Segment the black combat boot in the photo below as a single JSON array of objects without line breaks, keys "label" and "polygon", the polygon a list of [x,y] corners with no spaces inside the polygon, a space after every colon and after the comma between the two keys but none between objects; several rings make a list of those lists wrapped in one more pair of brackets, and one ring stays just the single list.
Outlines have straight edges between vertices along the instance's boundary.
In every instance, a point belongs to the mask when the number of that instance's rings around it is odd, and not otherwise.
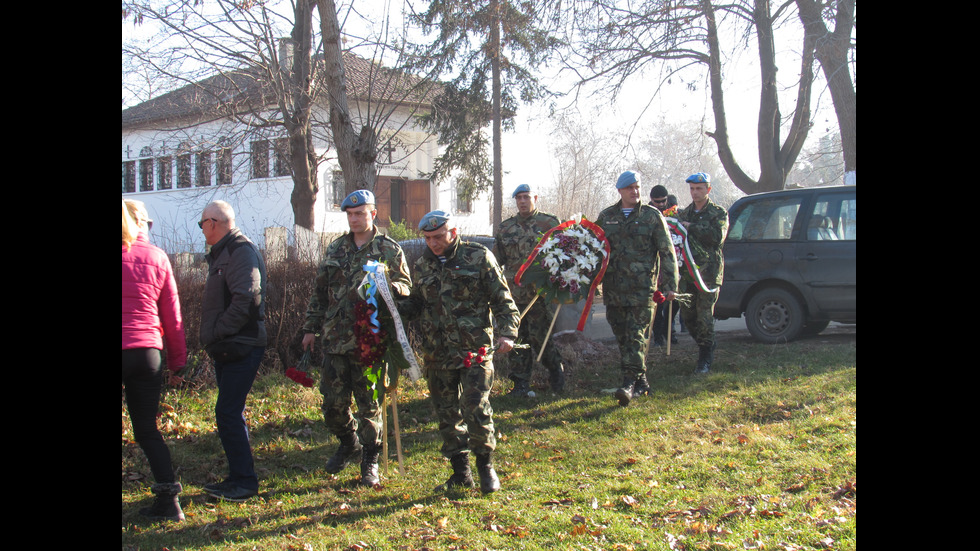
[{"label": "black combat boot", "polygon": [[550,383],[551,391],[557,394],[563,391],[565,383],[565,369],[562,362],[558,362],[556,366],[548,366],[550,374],[549,381]]},{"label": "black combat boot", "polygon": [[633,397],[636,383],[637,380],[635,375],[626,374],[624,378],[622,387],[616,390],[615,395],[619,402],[619,405],[624,407],[628,405]]},{"label": "black combat boot", "polygon": [[633,396],[649,395],[650,391],[651,390],[647,379],[645,373],[642,373],[637,376],[633,392]]},{"label": "black combat boot", "polygon": [[529,382],[526,380],[518,379],[514,381],[514,386],[508,394],[508,396],[517,397],[527,397],[528,393],[530,390]]},{"label": "black combat boot", "polygon": [[450,461],[453,471],[451,477],[446,481],[445,485],[446,489],[459,488],[474,488],[475,486],[469,462],[469,455],[466,451],[451,456]]},{"label": "black combat boot", "polygon": [[162,520],[181,521],[185,520],[185,516],[182,510],[177,496],[182,490],[182,485],[178,482],[172,483],[156,483],[151,486],[151,491],[155,496],[153,504],[149,507],[141,508],[139,514],[153,520]]},{"label": "black combat boot", "polygon": [[362,486],[373,487],[380,483],[378,460],[380,450],[377,445],[364,445],[361,457],[361,478],[358,484]]},{"label": "black combat boot", "polygon": [[336,452],[328,461],[326,465],[326,471],[331,474],[336,474],[340,472],[349,465],[355,456],[362,452],[362,446],[359,442],[355,433],[352,432],[338,437],[340,441],[340,445]]},{"label": "black combat boot", "polygon": [[699,355],[694,374],[705,374],[709,372],[710,366],[713,360],[713,352],[715,348],[715,344],[713,342],[711,345],[705,346],[699,346]]},{"label": "black combat boot", "polygon": [[492,452],[487,452],[486,454],[476,454],[476,463],[480,480],[480,486],[481,492],[485,494],[494,492],[500,489],[500,482],[493,465],[492,460]]}]

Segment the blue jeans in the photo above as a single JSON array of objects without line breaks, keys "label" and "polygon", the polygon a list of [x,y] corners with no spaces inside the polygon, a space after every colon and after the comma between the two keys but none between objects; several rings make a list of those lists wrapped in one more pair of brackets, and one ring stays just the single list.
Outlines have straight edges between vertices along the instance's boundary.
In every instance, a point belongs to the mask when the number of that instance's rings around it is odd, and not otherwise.
[{"label": "blue jeans", "polygon": [[215,362],[215,370],[218,392],[215,408],[216,425],[229,467],[228,481],[247,489],[258,491],[258,481],[254,465],[244,413],[246,399],[254,381],[265,350],[265,346],[257,346],[244,358],[230,362]]}]

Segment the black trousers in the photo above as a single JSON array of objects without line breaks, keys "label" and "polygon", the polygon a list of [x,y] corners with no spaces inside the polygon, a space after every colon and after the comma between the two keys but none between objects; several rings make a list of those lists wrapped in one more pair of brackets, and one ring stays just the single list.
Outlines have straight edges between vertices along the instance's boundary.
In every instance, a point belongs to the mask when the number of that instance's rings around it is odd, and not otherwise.
[{"label": "black trousers", "polygon": [[175,481],[170,452],[157,426],[157,416],[162,385],[161,355],[159,350],[151,348],[122,349],[122,382],[124,386],[127,405],[135,439],[146,456],[156,483],[171,483]]}]

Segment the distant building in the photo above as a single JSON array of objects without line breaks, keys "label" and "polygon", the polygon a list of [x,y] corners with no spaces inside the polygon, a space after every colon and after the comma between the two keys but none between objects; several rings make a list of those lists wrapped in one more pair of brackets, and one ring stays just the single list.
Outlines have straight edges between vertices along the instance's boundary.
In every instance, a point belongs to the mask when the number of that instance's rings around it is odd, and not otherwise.
[{"label": "distant building", "polygon": [[[290,198],[292,187],[285,130],[281,125],[264,127],[246,124],[260,116],[274,116],[277,112],[275,100],[258,78],[245,73],[215,76],[160,96],[122,111],[122,195],[143,201],[154,220],[151,239],[169,252],[203,252],[205,244],[197,223],[204,205],[215,199],[226,200],[235,207],[239,226],[260,245],[267,227],[285,228],[291,245],[302,228],[294,228]],[[430,172],[438,150],[437,139],[413,122],[419,108],[426,109],[425,100],[411,102],[401,99],[387,102],[395,107],[382,132],[397,133],[392,145],[378,152],[376,194],[379,226],[403,220],[414,229],[425,212],[438,208],[456,213],[465,232],[472,234],[491,234],[489,203],[479,198],[469,203],[457,199],[453,184],[437,186],[421,175]],[[314,148],[318,154],[328,153],[318,168],[317,179],[319,189],[315,205],[315,231],[337,235],[347,230],[346,216],[338,208],[345,195],[343,176],[330,145],[326,93],[321,94],[314,107]],[[344,55],[350,111],[357,127],[368,109],[369,86],[393,73],[350,53]],[[378,108],[375,90],[371,109]]]}]

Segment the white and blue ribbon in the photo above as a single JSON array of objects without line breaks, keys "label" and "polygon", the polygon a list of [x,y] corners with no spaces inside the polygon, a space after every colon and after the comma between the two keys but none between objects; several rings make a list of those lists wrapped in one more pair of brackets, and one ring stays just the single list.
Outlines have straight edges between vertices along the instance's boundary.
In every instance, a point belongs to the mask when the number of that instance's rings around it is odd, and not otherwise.
[{"label": "white and blue ribbon", "polygon": [[378,332],[374,327],[377,323],[377,303],[374,290],[379,291],[393,319],[396,332],[396,338],[402,349],[404,356],[409,364],[408,374],[411,381],[416,381],[421,378],[422,373],[410,344],[388,283],[386,275],[386,266],[382,263],[371,260],[362,267],[367,273],[365,277],[365,283],[369,283],[366,299],[369,303],[375,306],[375,313],[372,317],[372,330]]}]

